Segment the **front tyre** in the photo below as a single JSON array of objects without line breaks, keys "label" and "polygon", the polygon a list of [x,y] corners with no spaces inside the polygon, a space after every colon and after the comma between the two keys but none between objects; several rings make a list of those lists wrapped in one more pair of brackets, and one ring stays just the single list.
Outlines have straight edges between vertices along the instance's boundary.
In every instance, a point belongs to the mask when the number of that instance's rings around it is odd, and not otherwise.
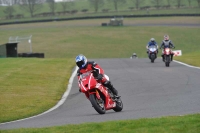
[{"label": "front tyre", "polygon": [[151,55],[151,63],[154,63],[155,58],[155,54],[151,54],[150,57]]},{"label": "front tyre", "polygon": [[96,111],[100,114],[105,114],[106,110],[105,108],[104,101],[101,99],[97,99],[96,95],[95,94],[91,94],[89,97],[91,103]]},{"label": "front tyre", "polygon": [[121,99],[119,98],[116,102],[116,107],[112,109],[116,112],[120,112],[123,108],[123,104]]},{"label": "front tyre", "polygon": [[170,57],[168,56],[166,56],[166,60],[165,63],[166,67],[169,67],[170,61]]}]

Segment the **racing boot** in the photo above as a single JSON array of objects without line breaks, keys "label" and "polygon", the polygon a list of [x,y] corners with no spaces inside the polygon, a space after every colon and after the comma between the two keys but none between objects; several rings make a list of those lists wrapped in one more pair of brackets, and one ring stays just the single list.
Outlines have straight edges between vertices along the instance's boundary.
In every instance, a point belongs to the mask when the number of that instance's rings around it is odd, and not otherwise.
[{"label": "racing boot", "polygon": [[118,92],[113,86],[110,81],[106,81],[105,83],[104,81],[104,86],[111,90],[112,93],[114,94],[115,98],[119,98],[121,96],[118,96]]},{"label": "racing boot", "polygon": [[171,61],[173,61],[173,54],[171,54]]},{"label": "racing boot", "polygon": [[161,55],[162,57],[163,62],[165,62],[164,57],[164,55]]}]

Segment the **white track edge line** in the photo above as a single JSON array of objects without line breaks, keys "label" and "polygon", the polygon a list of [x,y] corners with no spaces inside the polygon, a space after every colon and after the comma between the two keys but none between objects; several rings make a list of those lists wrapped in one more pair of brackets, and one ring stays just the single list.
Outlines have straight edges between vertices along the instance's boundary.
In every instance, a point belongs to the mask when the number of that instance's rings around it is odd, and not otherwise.
[{"label": "white track edge line", "polygon": [[17,122],[33,118],[43,115],[52,111],[56,109],[63,104],[69,94],[69,93],[71,90],[72,85],[74,77],[76,76],[76,73],[78,69],[78,67],[76,67],[69,80],[69,85],[68,83],[67,91],[65,91],[65,93],[63,95],[61,99],[55,106],[48,110],[40,114],[30,117],[26,118],[13,121],[2,123],[0,123],[0,125],[6,124],[10,123]]},{"label": "white track edge line", "polygon": [[200,67],[197,67],[189,65],[185,63],[179,61],[173,60],[173,61],[186,66],[189,67],[193,68],[200,69]]}]

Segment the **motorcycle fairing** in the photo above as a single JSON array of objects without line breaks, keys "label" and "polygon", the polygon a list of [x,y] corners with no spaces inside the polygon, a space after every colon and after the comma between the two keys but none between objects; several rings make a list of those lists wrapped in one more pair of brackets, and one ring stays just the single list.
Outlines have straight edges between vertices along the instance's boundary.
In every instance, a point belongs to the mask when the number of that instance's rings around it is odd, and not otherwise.
[{"label": "motorcycle fairing", "polygon": [[85,94],[87,98],[88,99],[89,99],[89,95],[94,94],[96,95],[97,99],[99,99],[103,97],[104,102],[105,106],[105,107],[107,110],[116,107],[116,102],[112,100],[112,99],[109,94],[106,88],[107,87],[105,87],[100,83],[98,83],[91,72],[87,72],[89,73],[82,74],[79,80],[79,87],[81,88],[81,92],[85,93]]},{"label": "motorcycle fairing", "polygon": [[101,85],[100,86],[99,88],[98,88],[104,96],[105,98],[105,107],[106,109],[110,109],[114,107],[116,107],[116,102],[114,101],[113,100],[110,96],[110,95],[107,90],[106,88]]},{"label": "motorcycle fairing", "polygon": [[[97,81],[94,79],[92,73],[88,74],[90,75],[84,75],[83,76],[80,80],[82,81],[79,81],[79,86],[81,86],[81,92],[85,93],[86,92],[92,88],[95,88],[96,84]],[[89,76],[89,78],[87,77]]]}]

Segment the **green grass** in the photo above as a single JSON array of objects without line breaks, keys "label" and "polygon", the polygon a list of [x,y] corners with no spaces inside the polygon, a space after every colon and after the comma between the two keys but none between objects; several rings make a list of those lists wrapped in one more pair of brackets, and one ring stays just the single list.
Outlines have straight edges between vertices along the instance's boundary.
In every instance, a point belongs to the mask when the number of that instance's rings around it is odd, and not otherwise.
[{"label": "green grass", "polygon": [[[116,15],[142,15],[147,14],[147,10],[138,10],[134,9],[132,12],[129,8],[130,7],[135,7],[135,5],[133,1],[132,0],[128,0],[124,3],[123,4],[119,4],[118,9],[118,11],[115,11],[113,2],[110,2],[106,1],[103,5],[99,7],[99,9],[97,13],[94,12],[94,6],[91,5],[88,1],[89,0],[77,0],[79,1],[75,1],[73,5],[68,5],[67,10],[68,11],[74,10],[78,10],[78,13],[72,15],[68,14],[61,16],[55,15],[57,16],[43,17],[39,17],[31,18],[29,12],[25,10],[22,10],[21,6],[15,5],[13,6],[15,10],[15,14],[14,12],[13,15],[19,14],[23,14],[25,18],[21,19],[14,19],[8,20],[10,19],[5,19],[6,13],[5,15],[4,11],[7,7],[1,7],[0,5],[0,22],[12,22],[30,20],[52,19],[53,18],[59,19],[60,18],[69,18],[91,16],[102,16],[109,15],[112,17]],[[187,0],[182,0],[181,6],[182,5],[186,6],[178,9],[179,8],[174,7],[177,5],[176,1],[171,2],[171,9],[160,9],[158,10],[154,8],[155,4],[149,0],[145,0],[140,6],[141,7],[147,6],[151,6],[151,9],[149,9],[149,14],[195,14],[200,13],[200,9],[198,6],[197,1],[191,1],[191,5],[189,8],[189,4]],[[43,13],[46,12],[50,12],[50,10],[49,6],[46,2],[41,9],[34,13],[35,14]],[[61,12],[62,8],[61,3],[56,3],[55,13],[56,12]],[[109,13],[104,13],[103,14],[102,9],[109,9]],[[160,5],[162,6],[167,5],[167,1],[163,1]],[[88,9],[88,12],[84,13],[80,11],[84,9]]]},{"label": "green grass", "polygon": [[164,117],[158,118],[154,118],[134,120],[111,121],[99,123],[90,123],[75,125],[71,125],[59,126],[44,128],[37,128],[33,129],[29,128],[25,129],[7,130],[2,130],[2,133],[37,133],[81,133],[85,132],[90,133],[105,133],[103,132],[110,133],[161,133],[198,133],[200,130],[200,114],[193,114],[195,115],[177,116]]},{"label": "green grass", "polygon": [[186,54],[183,56],[174,57],[174,59],[179,61],[184,62],[188,64],[193,66],[197,66],[200,67],[200,60],[199,59],[200,55],[200,51],[195,51],[195,52],[187,54]]},{"label": "green grass", "polygon": [[130,10],[114,12],[107,12],[109,13],[99,12],[98,13],[90,12],[84,13],[80,12],[76,14],[56,15],[54,16],[38,17],[31,18],[28,14],[24,17],[26,18],[16,19],[17,18],[9,19],[4,19],[4,17],[3,15],[1,20],[0,18],[0,23],[9,22],[17,22],[24,21],[41,20],[47,20],[51,19],[53,20],[57,20],[65,18],[72,18],[85,17],[89,17],[106,16],[110,16],[110,18],[113,18],[115,16],[135,15],[154,15],[161,14],[159,15],[166,14],[199,14],[200,12],[200,8],[189,8],[187,9],[150,9],[147,14],[147,11],[145,10],[138,10],[130,11]]},{"label": "green grass", "polygon": [[[71,76],[72,69],[75,65],[74,58],[77,54],[83,53],[89,58],[129,58],[133,52],[136,52],[139,58],[147,58],[145,47],[150,38],[153,36],[160,45],[164,34],[169,34],[171,39],[175,45],[177,50],[182,50],[183,56],[174,58],[177,60],[200,67],[200,62],[199,58],[200,54],[200,46],[198,43],[200,39],[198,36],[200,33],[200,27],[165,27],[133,26],[111,27],[101,27],[101,22],[108,22],[108,19],[98,19],[96,20],[68,21],[62,22],[43,23],[16,25],[9,25],[0,27],[0,44],[5,44],[10,36],[29,35],[33,35],[32,40],[33,52],[41,52],[45,53],[45,59],[31,58],[0,58],[0,122],[4,122],[19,119],[38,114],[47,110],[56,104],[61,97],[67,86],[69,77]],[[199,124],[196,125],[194,121],[199,121],[199,115],[193,115],[195,116],[180,117],[181,120],[176,121],[174,125],[172,118],[163,118],[169,120],[169,121],[161,125],[157,123],[162,122],[162,119],[156,119],[155,125],[159,125],[159,127],[152,126],[151,121],[153,120],[139,120],[140,123],[148,124],[143,127],[138,125],[135,132],[194,132],[199,129]],[[178,23],[199,24],[200,18],[198,17],[189,17],[189,19],[184,17],[166,17],[162,18],[144,18],[124,19],[124,23],[135,24],[141,24],[152,23],[156,24],[165,23]],[[114,125],[115,128],[119,128],[114,124],[118,124],[125,126],[121,129],[130,133],[132,128],[127,126],[132,122],[134,126],[138,121],[124,121],[124,123],[117,122],[115,123],[112,122],[107,124],[95,124],[91,126],[97,127],[99,126],[111,131],[111,129],[108,129],[107,125]],[[39,129],[33,129],[30,132],[60,132],[77,129],[70,129],[75,125],[71,125],[66,127],[59,127]],[[18,52],[28,52],[28,50],[23,47],[29,43],[24,42],[18,44]],[[77,132],[87,131],[91,132],[87,124],[85,125],[78,125]],[[29,132],[29,129],[21,129],[16,132]],[[87,25],[96,24],[100,26],[81,26],[82,25]],[[185,127],[182,125],[183,121],[186,121]],[[11,130],[10,132],[14,132],[16,131]]]},{"label": "green grass", "polygon": [[19,119],[38,114],[47,110],[56,104],[60,100],[62,95],[65,91],[68,83],[69,78],[71,75],[72,69],[74,66],[73,59],[58,59],[60,58],[54,59],[40,59],[32,58],[34,59],[12,58],[2,58],[0,61],[0,96],[1,94],[0,101],[0,122],[4,122]]},{"label": "green grass", "polygon": [[[200,38],[198,36],[200,33],[199,27],[157,27],[139,26],[107,27],[102,27],[100,26],[102,22],[109,22],[109,19],[98,19],[96,20],[68,21],[61,22],[39,23],[34,24],[14,25],[3,26],[1,31],[0,44],[7,42],[8,38],[11,36],[33,35],[32,40],[33,52],[44,52],[46,58],[63,58],[74,57],[80,53],[85,54],[89,58],[126,58],[130,57],[133,52],[137,53],[140,59],[146,57],[145,46],[151,37],[155,38],[158,44],[160,44],[163,38],[163,34],[169,34],[170,38],[175,45],[177,50],[182,50],[183,54],[182,58],[185,58],[185,55],[191,55],[191,53],[196,52],[195,57],[191,60],[199,62],[198,58],[200,49],[200,45],[197,43],[200,42]],[[177,23],[185,24],[183,23],[195,24],[199,24],[200,20],[200,17],[165,17],[163,18],[146,18],[124,19],[124,23],[132,24],[151,23],[159,24],[162,23],[172,23],[179,24]],[[21,43],[18,44],[19,52],[28,52],[29,49],[24,50],[24,45]],[[83,25],[89,25],[95,24],[98,26],[80,26]],[[180,59],[177,56],[176,59]]]}]

